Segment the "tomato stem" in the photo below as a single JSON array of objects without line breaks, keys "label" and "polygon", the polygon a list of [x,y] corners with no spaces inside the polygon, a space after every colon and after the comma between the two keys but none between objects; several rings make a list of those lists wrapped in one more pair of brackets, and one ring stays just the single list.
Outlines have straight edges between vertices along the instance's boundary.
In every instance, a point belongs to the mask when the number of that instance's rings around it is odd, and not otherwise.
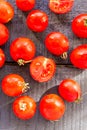
[{"label": "tomato stem", "polygon": [[27,83],[23,82],[22,84],[23,86],[22,93],[24,93],[28,91],[28,89],[30,89],[29,83]]},{"label": "tomato stem", "polygon": [[33,62],[31,61],[33,60],[24,61],[26,60],[20,59],[16,62],[20,65],[19,66],[26,64],[27,63]]},{"label": "tomato stem", "polygon": [[75,102],[75,103],[79,103],[83,98],[86,94],[87,96],[87,92],[85,92],[84,94],[83,92],[82,98],[78,98]]},{"label": "tomato stem", "polygon": [[80,99],[75,100],[75,103],[81,103],[79,102],[83,99],[82,98],[78,98]]},{"label": "tomato stem", "polygon": [[20,102],[19,105],[20,106],[20,110],[25,111],[26,109],[26,103],[22,102]]},{"label": "tomato stem", "polygon": [[66,60],[68,56],[67,53],[68,52],[64,52],[60,57],[65,60]]},{"label": "tomato stem", "polygon": [[87,26],[87,19],[84,19],[84,25]]}]

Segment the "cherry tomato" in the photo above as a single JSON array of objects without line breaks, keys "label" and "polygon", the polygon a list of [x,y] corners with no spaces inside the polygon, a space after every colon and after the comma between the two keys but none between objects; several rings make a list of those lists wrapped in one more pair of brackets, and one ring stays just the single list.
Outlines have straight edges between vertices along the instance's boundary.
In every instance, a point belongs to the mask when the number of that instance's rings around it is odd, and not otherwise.
[{"label": "cherry tomato", "polygon": [[82,44],[84,45],[81,45],[77,47],[71,52],[70,57],[71,63],[76,67],[82,69],[87,69],[87,44]]},{"label": "cherry tomato", "polygon": [[70,11],[73,5],[74,1],[75,0],[49,0],[49,6],[50,10],[54,12],[55,13],[61,14],[66,13]]},{"label": "cherry tomato", "polygon": [[64,115],[65,109],[65,105],[62,99],[62,98],[55,94],[49,94],[45,96],[41,99],[40,104],[40,112],[43,117],[48,120],[52,120],[53,121],[58,120]]},{"label": "cherry tomato", "polygon": [[73,19],[72,26],[72,30],[74,33],[76,35],[81,38],[87,38],[87,14],[81,14],[79,15]]},{"label": "cherry tomato", "polygon": [[20,37],[16,39],[12,42],[12,43],[10,47],[10,54],[14,61],[16,61],[20,64],[18,65],[23,65],[26,61],[30,60],[35,56],[36,48],[34,44],[30,39],[24,37]]},{"label": "cherry tomato", "polygon": [[48,24],[48,17],[46,13],[40,10],[34,10],[30,12],[27,18],[26,23],[27,21],[27,26],[33,31],[37,32],[41,32],[45,30],[47,28]]},{"label": "cherry tomato", "polygon": [[59,93],[63,98],[69,102],[79,101],[78,100],[80,99],[81,95],[81,89],[79,84],[75,81],[71,79],[66,79],[64,80],[60,83],[60,84],[58,88]]},{"label": "cherry tomato", "polygon": [[53,54],[58,56],[59,55],[60,55],[67,51],[69,47],[69,42],[67,37],[63,34],[59,32],[50,32],[52,33],[48,34],[45,40],[45,43],[46,47],[48,50],[49,51]]},{"label": "cherry tomato", "polygon": [[55,72],[55,62],[51,59],[47,58],[43,56],[39,56],[37,57],[31,62],[30,67],[30,73],[33,79],[39,82],[45,82],[51,79]]},{"label": "cherry tomato", "polygon": [[14,9],[12,5],[8,2],[4,0],[0,0],[0,23],[8,23],[14,16]]},{"label": "cherry tomato", "polygon": [[0,68],[3,67],[3,66],[5,62],[5,58],[6,60],[5,55],[2,49],[0,47]]},{"label": "cherry tomato", "polygon": [[16,4],[19,9],[23,11],[27,11],[31,10],[34,6],[35,4],[35,0],[16,0]]},{"label": "cherry tomato", "polygon": [[26,120],[31,118],[35,115],[36,109],[36,102],[34,101],[35,100],[28,96],[22,96],[18,98],[13,102],[13,106],[12,106],[14,114],[19,118],[23,120]]},{"label": "cherry tomato", "polygon": [[15,74],[9,74],[5,76],[2,80],[2,90],[5,94],[9,96],[14,96],[12,97],[17,96],[27,91],[29,87],[27,82],[26,84],[23,78],[24,77],[19,76],[21,75]]},{"label": "cherry tomato", "polygon": [[3,24],[0,23],[0,31],[1,29],[0,34],[0,45],[1,45],[5,44],[8,40],[9,36],[9,31],[7,27]]}]

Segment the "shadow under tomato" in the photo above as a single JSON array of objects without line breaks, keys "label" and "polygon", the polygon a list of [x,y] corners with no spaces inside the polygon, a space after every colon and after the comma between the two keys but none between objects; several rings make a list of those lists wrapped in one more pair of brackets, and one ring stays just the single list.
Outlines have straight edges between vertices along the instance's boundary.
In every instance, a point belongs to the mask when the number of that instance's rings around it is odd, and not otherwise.
[{"label": "shadow under tomato", "polygon": [[60,85],[58,85],[56,86],[55,86],[51,88],[46,91],[45,90],[45,94],[44,92],[43,94],[40,98],[39,103],[41,99],[46,95],[51,94],[55,94],[59,95],[58,91],[58,87]]}]

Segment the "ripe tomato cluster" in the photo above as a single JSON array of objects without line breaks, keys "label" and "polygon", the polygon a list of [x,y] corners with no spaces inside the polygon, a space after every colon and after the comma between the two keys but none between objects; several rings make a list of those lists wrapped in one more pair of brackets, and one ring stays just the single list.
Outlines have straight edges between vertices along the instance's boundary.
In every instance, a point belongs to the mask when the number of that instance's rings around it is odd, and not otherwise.
[{"label": "ripe tomato cluster", "polygon": [[[18,63],[19,65],[23,65],[26,63],[30,63],[29,68],[31,77],[35,80],[39,82],[46,82],[52,78],[56,70],[56,64],[54,60],[46,57],[45,56],[41,56],[35,57],[36,51],[36,47],[34,43],[30,38],[23,37],[19,37],[15,39],[14,39],[10,45],[10,55],[14,61]],[[81,96],[81,89],[79,84],[75,81],[71,79],[64,79],[60,84],[58,88],[59,96],[56,94],[49,94],[44,96],[40,101],[39,109],[41,114],[45,119],[54,121],[59,119],[64,115],[65,111],[65,104],[63,100],[64,99],[69,102],[74,102],[80,100]],[[29,96],[22,96],[21,94],[25,93],[29,88],[29,84],[25,82],[24,78],[19,75],[15,74],[7,74],[2,80],[2,91],[8,96],[14,97],[17,96],[16,100],[13,103],[13,104],[12,108],[14,113],[18,118],[23,119],[23,120],[32,118],[35,114],[37,106],[35,101],[34,100],[34,99]],[[54,55],[63,57],[63,53],[64,54],[68,51],[69,47],[69,40],[65,35],[60,32],[51,32],[46,36],[44,44],[49,52],[53,54]],[[0,0],[0,31],[0,42],[0,46],[4,45],[8,40],[9,40],[10,36],[8,28],[3,24],[7,23],[14,18],[14,9],[12,5],[8,2],[4,0]],[[28,15],[26,19],[26,23],[28,28],[33,31],[36,32],[41,32],[48,28],[47,27],[49,23],[49,18],[47,14],[41,10],[36,9],[38,10],[32,10]],[[84,44],[77,47],[70,53],[70,57],[69,57],[72,64],[76,67],[82,69],[87,69],[87,44]],[[87,14],[81,14],[74,18],[72,22],[72,30],[75,35],[81,38],[87,38]],[[69,12],[73,6],[74,0],[49,0],[49,2],[48,6],[50,10],[57,14],[63,14]],[[25,11],[30,11],[35,5],[36,1],[34,0],[15,0],[17,7],[21,10],[27,12]],[[0,49],[0,68],[4,66],[5,60],[5,55],[2,49]]]},{"label": "ripe tomato cluster", "polygon": [[[58,87],[58,93],[61,95],[59,96],[56,94],[48,94],[42,97],[39,104],[39,109],[42,116],[46,119],[51,121],[55,121],[58,120],[64,115],[66,107],[65,108],[65,104],[63,100],[64,99],[69,102],[72,102],[79,101],[81,97],[81,89],[79,84],[75,81],[71,79],[66,79],[62,81]],[[13,103],[12,108],[15,115],[19,118],[24,120],[32,118],[35,115],[37,106],[35,100],[29,96],[22,96],[23,92],[24,93],[30,88],[28,83],[26,83],[23,77],[17,74],[7,74],[2,80],[2,89],[3,93],[7,95],[8,96],[13,97],[17,96],[17,97]],[[42,56],[41,58],[43,58]],[[43,79],[44,81],[44,78]]]}]

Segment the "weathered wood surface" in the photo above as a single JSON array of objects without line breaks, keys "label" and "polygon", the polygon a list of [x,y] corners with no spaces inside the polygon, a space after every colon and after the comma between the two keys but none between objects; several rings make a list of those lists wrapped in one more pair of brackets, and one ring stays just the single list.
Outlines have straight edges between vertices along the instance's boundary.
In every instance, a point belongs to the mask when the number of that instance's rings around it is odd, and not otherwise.
[{"label": "weathered wood surface", "polygon": [[45,46],[44,45],[44,40],[47,34],[53,31],[59,31],[63,33],[69,38],[70,46],[68,53],[68,55],[70,51],[71,52],[72,49],[81,44],[86,43],[87,43],[87,39],[82,39],[78,38],[72,33],[71,28],[71,23],[74,17],[81,13],[87,13],[87,0],[76,0],[72,9],[72,11],[66,14],[61,15],[55,14],[50,11],[48,7],[48,3],[47,0],[36,0],[36,7],[35,5],[34,9],[40,9],[44,11],[48,14],[49,18],[49,25],[46,30],[41,33],[35,33],[28,29],[27,25],[26,24],[26,18],[28,13],[25,13],[21,11],[16,7],[15,0],[6,0],[8,1],[12,4],[15,10],[15,15],[13,20],[7,24],[8,27],[10,31],[10,38],[8,42],[2,47],[5,51],[6,55],[6,59],[9,63],[9,61],[13,61],[10,56],[9,51],[9,47],[12,41],[16,38],[22,36],[24,36],[32,39],[35,44],[37,49],[36,56],[39,55],[43,55],[48,57],[52,57],[56,62],[56,63],[61,64],[70,64],[69,57],[70,56],[68,56],[67,60],[62,60],[61,58],[57,57],[54,56],[47,51]]},{"label": "weathered wood surface", "polygon": [[[87,130],[87,97],[86,95],[84,96],[82,101],[78,104],[65,102],[66,104],[66,110],[65,114],[61,120],[53,123],[45,120],[41,116],[38,109],[35,115],[31,120],[23,121],[18,119],[14,116],[11,108],[12,104],[13,98],[8,97],[3,94],[1,88],[1,84],[2,78],[6,75],[10,73],[15,73],[19,74],[24,77],[26,82],[29,82],[31,87],[30,91],[27,92],[27,95],[29,95],[33,98],[34,98],[37,103],[37,107],[39,107],[39,101],[41,97],[45,94],[50,93],[57,93],[57,87],[62,80],[66,78],[70,78],[74,79],[80,84],[82,89],[82,93],[86,92],[87,90],[87,82],[86,84],[87,76],[87,71],[74,68],[69,66],[70,65],[69,56],[68,59],[64,61],[59,58],[54,56],[47,51],[44,45],[44,40],[46,35],[51,32],[54,31],[59,31],[63,33],[69,38],[70,44],[70,48],[68,52],[69,53],[72,49],[81,44],[86,43],[87,43],[87,39],[82,39],[78,38],[72,33],[71,28],[71,23],[74,17],[81,13],[87,13],[87,0],[76,0],[73,7],[72,11],[66,14],[61,15],[57,15],[51,12],[48,8],[47,4],[47,0],[36,0],[36,5],[34,9],[40,9],[44,11],[48,14],[49,18],[49,25],[47,29],[44,32],[40,33],[35,33],[28,29],[25,23],[27,15],[27,14],[23,12],[18,9],[17,8],[15,4],[15,0],[6,0],[9,1],[14,6],[15,12],[15,16],[13,20],[7,24],[8,29],[9,27],[10,33],[10,38],[8,42],[2,47],[5,52],[6,56],[6,62],[5,66],[1,69],[0,70],[0,130]],[[57,69],[55,74],[53,78],[48,82],[44,83],[39,83],[33,80],[30,75],[29,72],[29,65],[26,65],[22,67],[20,67],[16,64],[13,63],[13,61],[10,56],[9,51],[9,47],[12,41],[19,36],[23,36],[31,38],[34,41],[37,48],[36,56],[39,55],[43,55],[48,57],[52,57],[56,62],[56,63],[61,65],[57,65]]]},{"label": "weathered wood surface", "polygon": [[[37,112],[34,117],[30,120],[24,121],[17,119],[14,115],[11,108],[12,104],[11,102],[15,99],[6,96],[3,94],[1,89],[0,90],[0,130],[39,130],[58,130],[56,129],[63,130],[87,130],[87,95],[84,96],[82,101],[78,104],[74,103],[69,103],[65,102],[66,106],[66,110],[65,114],[61,119],[60,121],[53,123],[46,120],[42,118],[39,112],[39,110],[37,110]],[[37,103],[37,108],[39,108],[39,101],[41,97],[45,94],[52,93],[56,93],[57,95],[57,88],[59,84],[63,79],[67,78],[71,78],[77,81],[81,86],[82,91],[84,94],[87,90],[87,82],[86,84],[87,76],[87,71],[78,70],[78,69],[61,66],[57,67],[56,73],[55,74],[53,78],[49,82],[45,83],[38,83],[33,80],[30,76],[28,72],[29,68],[29,65],[28,65],[24,67],[12,66],[7,65],[1,70],[0,71],[0,82],[5,75],[11,73],[16,73],[21,75],[25,78],[26,82],[29,82],[31,87],[31,88],[27,93],[27,95],[29,95],[34,98]],[[9,103],[8,105],[6,104]],[[0,87],[1,88],[1,84]]]}]

